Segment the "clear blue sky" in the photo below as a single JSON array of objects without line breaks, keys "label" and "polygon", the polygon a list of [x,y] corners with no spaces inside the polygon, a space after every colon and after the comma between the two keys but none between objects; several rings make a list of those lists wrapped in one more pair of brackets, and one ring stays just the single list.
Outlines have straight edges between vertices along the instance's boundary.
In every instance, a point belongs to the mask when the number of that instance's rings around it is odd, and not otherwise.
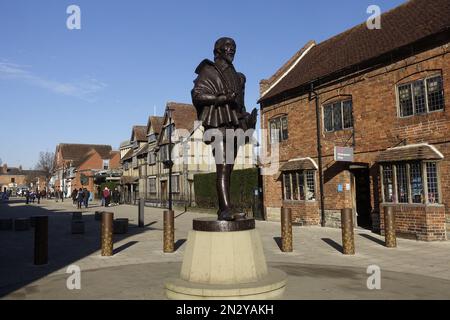
[{"label": "clear blue sky", "polygon": [[[310,39],[319,42],[367,20],[366,8],[375,3],[384,12],[404,2],[400,0],[324,0],[306,1],[294,0],[162,1],[134,0],[42,0],[38,1],[20,0],[0,0],[0,125],[2,136],[0,140],[0,159],[11,166],[34,167],[40,151],[53,151],[59,142],[109,144],[117,149],[121,141],[129,138],[132,125],[145,124],[150,114],[161,115],[167,101],[189,102],[195,66],[204,58],[212,58],[213,41],[222,36],[232,36],[237,42],[236,68],[247,76],[246,100],[247,110],[255,107],[259,93],[259,81],[270,76]],[[67,8],[71,3],[81,7],[81,30],[67,30]]]}]

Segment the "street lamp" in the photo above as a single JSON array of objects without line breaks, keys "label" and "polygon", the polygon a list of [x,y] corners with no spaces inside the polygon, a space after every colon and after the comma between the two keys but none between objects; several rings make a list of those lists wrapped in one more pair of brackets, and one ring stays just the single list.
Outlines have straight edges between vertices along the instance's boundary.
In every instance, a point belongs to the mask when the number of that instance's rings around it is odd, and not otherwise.
[{"label": "street lamp", "polygon": [[169,196],[168,203],[169,201],[168,208],[170,210],[172,210],[172,171],[173,163],[171,155],[172,137],[172,124],[171,109],[167,107],[166,111],[168,115],[169,119],[169,123],[166,130],[167,130],[168,134],[168,157],[169,158],[164,161],[163,160],[164,167],[169,169],[169,183],[168,181]]},{"label": "street lamp", "polygon": [[164,211],[164,215],[163,250],[164,253],[170,253],[174,252],[174,213],[172,209],[172,168],[173,164],[171,156],[172,132],[172,123],[171,110],[168,106],[166,110],[169,118],[168,132],[169,136],[168,153],[168,160],[164,161],[164,167],[169,169],[169,210]]}]

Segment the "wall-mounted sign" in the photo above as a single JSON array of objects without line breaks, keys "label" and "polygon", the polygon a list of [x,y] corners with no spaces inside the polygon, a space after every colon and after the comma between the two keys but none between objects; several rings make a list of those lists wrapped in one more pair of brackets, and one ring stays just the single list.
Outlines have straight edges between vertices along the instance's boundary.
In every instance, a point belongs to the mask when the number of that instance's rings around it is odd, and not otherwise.
[{"label": "wall-mounted sign", "polygon": [[334,151],[334,160],[336,161],[349,162],[353,162],[354,158],[354,152],[353,148],[345,147],[339,147],[335,146]]}]

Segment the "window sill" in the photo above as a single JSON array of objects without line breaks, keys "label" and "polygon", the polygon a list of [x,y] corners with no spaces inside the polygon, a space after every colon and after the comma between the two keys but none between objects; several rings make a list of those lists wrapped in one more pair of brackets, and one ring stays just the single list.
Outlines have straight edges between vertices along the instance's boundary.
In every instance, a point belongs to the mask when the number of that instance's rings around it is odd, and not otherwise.
[{"label": "window sill", "polygon": [[445,205],[443,204],[422,204],[416,203],[412,204],[408,203],[380,203],[380,206],[387,207],[399,207],[397,206],[412,207],[424,208],[427,207],[445,207]]},{"label": "window sill", "polygon": [[288,204],[302,204],[305,203],[303,204],[311,203],[309,204],[316,203],[317,203],[317,200],[283,200],[283,203]]}]

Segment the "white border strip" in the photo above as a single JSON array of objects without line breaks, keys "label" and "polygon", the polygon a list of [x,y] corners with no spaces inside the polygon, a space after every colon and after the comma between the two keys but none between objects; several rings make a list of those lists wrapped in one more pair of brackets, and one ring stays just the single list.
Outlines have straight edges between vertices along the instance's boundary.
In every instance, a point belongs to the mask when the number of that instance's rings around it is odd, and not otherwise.
[{"label": "white border strip", "polygon": [[267,90],[263,92],[260,98],[262,98],[278,84],[290,71],[292,71],[301,60],[316,44],[314,43],[312,43],[300,56],[290,68],[283,74],[278,78],[278,80],[273,83]]}]

